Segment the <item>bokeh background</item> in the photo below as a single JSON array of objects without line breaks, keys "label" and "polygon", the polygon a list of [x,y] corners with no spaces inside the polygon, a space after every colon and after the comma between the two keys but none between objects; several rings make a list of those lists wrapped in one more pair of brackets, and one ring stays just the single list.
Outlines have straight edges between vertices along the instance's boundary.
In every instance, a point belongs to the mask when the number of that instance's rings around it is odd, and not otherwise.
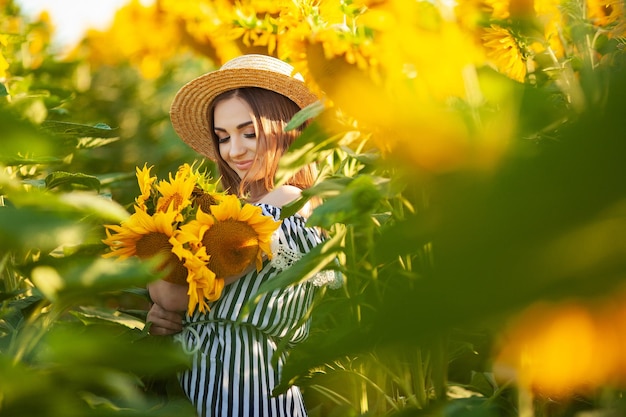
[{"label": "bokeh background", "polygon": [[104,225],[124,222],[139,191],[135,171],[146,164],[162,179],[186,161],[214,169],[183,144],[171,128],[168,113],[173,96],[185,82],[243,53],[271,54],[291,63],[321,99],[299,116],[313,121],[285,158],[279,177],[315,160],[321,175],[304,197],[323,199],[309,222],[328,231],[329,240],[272,284],[287,285],[325,268],[339,269],[345,280],[341,289],[324,289],[314,303],[311,337],[291,352],[278,392],[294,382],[302,388],[311,416],[545,416],[622,415],[626,365],[626,318],[624,284],[626,270],[624,82],[625,6],[622,0],[463,0],[456,3],[418,0],[298,1],[159,0],[122,2],[104,26],[77,15],[71,17],[86,30],[72,41],[58,39],[69,23],[54,21],[48,12],[33,12],[27,1],[0,0],[0,415],[7,416],[195,415],[177,387],[175,373],[187,364],[187,358],[174,341],[147,335],[145,283],[161,278],[148,262],[105,260]]}]

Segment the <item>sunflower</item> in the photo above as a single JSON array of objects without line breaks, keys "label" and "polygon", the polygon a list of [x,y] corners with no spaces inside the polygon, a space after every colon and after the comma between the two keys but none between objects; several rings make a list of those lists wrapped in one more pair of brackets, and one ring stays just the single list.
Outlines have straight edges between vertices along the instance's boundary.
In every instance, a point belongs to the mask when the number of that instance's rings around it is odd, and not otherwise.
[{"label": "sunflower", "polygon": [[187,164],[183,164],[179,168],[174,177],[169,173],[169,182],[165,180],[160,181],[156,187],[161,196],[158,198],[156,212],[164,212],[169,210],[170,208],[178,213],[176,221],[183,221],[185,217],[181,214],[183,209],[191,205],[191,196],[198,179],[198,175],[192,172],[191,167]]},{"label": "sunflower", "polygon": [[152,259],[160,256],[161,260],[157,267],[158,272],[168,270],[168,274],[164,279],[175,284],[186,285],[187,270],[177,255],[172,252],[173,245],[170,241],[175,231],[174,225],[177,212],[172,210],[164,212],[158,212],[151,216],[141,208],[135,205],[135,213],[120,225],[105,225],[107,238],[102,241],[111,248],[111,252],[105,253],[103,257],[117,257],[122,260],[134,256],[143,259]]},{"label": "sunflower", "polygon": [[195,187],[191,197],[193,202],[193,206],[198,208],[207,213],[211,214],[211,206],[218,205],[225,194],[214,192],[208,192],[199,187]]},{"label": "sunflower", "polygon": [[492,59],[498,70],[502,72],[512,79],[520,82],[524,82],[526,74],[526,59],[524,49],[518,40],[511,31],[497,25],[493,24],[490,27],[485,29],[485,33],[482,37],[483,43],[486,49],[488,58]]},{"label": "sunflower", "polygon": [[193,253],[178,243],[173,241],[175,248],[172,250],[182,259],[184,259],[184,264],[188,272],[187,281],[188,287],[188,314],[191,315],[197,306],[200,311],[205,312],[209,310],[208,301],[216,301],[221,295],[224,285],[224,279],[216,277],[215,273],[207,267],[207,262],[209,258],[204,247],[200,248],[196,253]]},{"label": "sunflower", "polygon": [[153,176],[150,176],[150,171],[153,166],[148,168],[146,163],[143,168],[136,167],[136,174],[140,190],[140,194],[135,200],[136,205],[143,210],[147,210],[145,203],[151,196],[152,186],[157,178]]},{"label": "sunflower", "polygon": [[221,200],[220,204],[211,206],[211,214],[206,213],[199,209],[195,219],[182,226],[176,238],[181,244],[188,243],[196,250],[204,247],[208,256],[208,267],[220,278],[238,275],[246,271],[251,265],[255,264],[257,270],[261,270],[264,254],[271,258],[270,240],[273,233],[281,224],[270,217],[263,215],[260,207],[249,204],[243,204],[235,195],[225,195]]}]

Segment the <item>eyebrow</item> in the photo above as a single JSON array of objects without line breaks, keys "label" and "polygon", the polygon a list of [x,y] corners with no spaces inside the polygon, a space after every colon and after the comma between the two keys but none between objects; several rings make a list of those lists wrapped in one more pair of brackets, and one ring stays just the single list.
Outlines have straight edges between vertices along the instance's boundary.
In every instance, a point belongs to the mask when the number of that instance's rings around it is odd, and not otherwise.
[{"label": "eyebrow", "polygon": [[[247,121],[236,126],[236,130],[240,130],[248,126],[253,124],[253,122],[251,121]],[[219,131],[226,132],[226,129],[218,127],[214,127],[214,130]]]}]

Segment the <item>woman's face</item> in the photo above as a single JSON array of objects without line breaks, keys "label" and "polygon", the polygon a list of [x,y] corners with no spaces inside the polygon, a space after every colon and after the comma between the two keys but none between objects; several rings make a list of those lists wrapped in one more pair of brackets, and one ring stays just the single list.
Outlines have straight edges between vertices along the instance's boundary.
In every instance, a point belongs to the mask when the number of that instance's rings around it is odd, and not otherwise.
[{"label": "woman's face", "polygon": [[224,161],[236,172],[240,179],[244,177],[251,169],[257,152],[258,137],[253,120],[254,120],[253,113],[249,105],[242,99],[238,97],[233,97],[220,101],[216,104],[213,117],[215,134],[218,138],[218,142],[219,152]]}]

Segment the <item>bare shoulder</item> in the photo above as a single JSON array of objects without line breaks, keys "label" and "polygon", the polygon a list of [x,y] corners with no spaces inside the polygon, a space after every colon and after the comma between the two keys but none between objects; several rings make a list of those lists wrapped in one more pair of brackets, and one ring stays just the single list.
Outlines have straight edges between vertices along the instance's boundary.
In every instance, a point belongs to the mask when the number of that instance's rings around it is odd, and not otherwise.
[{"label": "bare shoulder", "polygon": [[259,200],[259,204],[260,203],[268,204],[279,208],[296,200],[301,196],[301,190],[295,186],[287,185],[283,185],[276,188]]}]

